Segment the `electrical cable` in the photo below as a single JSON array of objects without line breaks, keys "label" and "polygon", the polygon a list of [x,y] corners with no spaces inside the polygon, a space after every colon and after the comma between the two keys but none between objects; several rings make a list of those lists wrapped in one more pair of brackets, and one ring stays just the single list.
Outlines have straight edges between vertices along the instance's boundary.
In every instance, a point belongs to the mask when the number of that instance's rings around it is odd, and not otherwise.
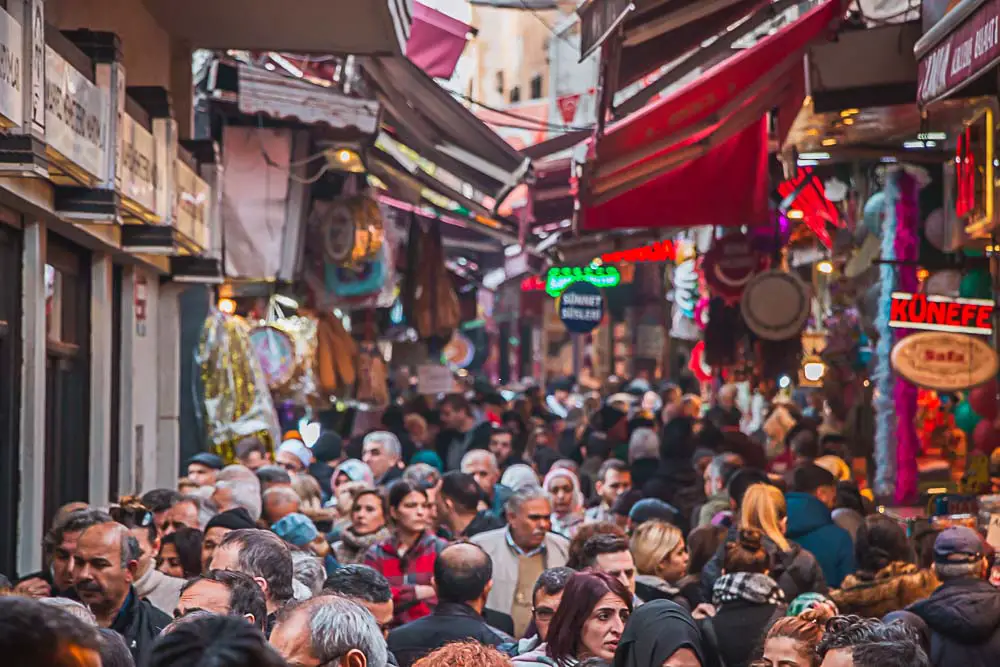
[{"label": "electrical cable", "polygon": [[[450,90],[451,94],[470,103],[492,112],[517,120],[534,125],[533,127],[523,127],[520,129],[535,129],[539,130],[544,129],[566,132],[572,131],[591,130],[595,125],[579,126],[550,123],[519,115],[510,111],[490,106],[462,93]],[[491,121],[485,121],[489,124],[504,127],[522,127],[515,125],[505,125],[501,123],[495,123]]]}]

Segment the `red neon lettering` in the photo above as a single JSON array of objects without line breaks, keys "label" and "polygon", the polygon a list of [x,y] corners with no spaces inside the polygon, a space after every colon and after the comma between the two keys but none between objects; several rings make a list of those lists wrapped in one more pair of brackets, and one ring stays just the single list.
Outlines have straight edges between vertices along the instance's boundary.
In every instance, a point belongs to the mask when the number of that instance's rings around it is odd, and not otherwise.
[{"label": "red neon lettering", "polygon": [[975,311],[977,307],[972,304],[962,304],[961,321],[962,326],[969,326],[975,318]]},{"label": "red neon lettering", "polygon": [[959,135],[956,148],[956,192],[955,209],[957,217],[963,217],[973,212],[975,205],[975,187],[976,165],[971,143],[971,128],[967,127],[964,135]]},{"label": "red neon lettering", "polygon": [[927,316],[926,321],[939,324],[944,322],[946,316],[947,304],[948,303],[935,301],[928,302]]},{"label": "red neon lettering", "polygon": [[915,296],[910,300],[909,313],[910,322],[923,323],[927,321],[927,300],[925,296],[921,294]]},{"label": "red neon lettering", "polygon": [[959,304],[953,302],[947,304],[946,316],[944,324],[951,326],[957,326],[961,323],[959,322],[960,308]]},{"label": "red neon lettering", "polygon": [[890,321],[903,322],[909,322],[907,310],[908,304],[907,300],[895,298],[893,298],[891,304]]},{"label": "red neon lettering", "polygon": [[991,329],[992,306],[979,306],[976,316],[976,320],[975,324],[976,328],[987,330]]}]

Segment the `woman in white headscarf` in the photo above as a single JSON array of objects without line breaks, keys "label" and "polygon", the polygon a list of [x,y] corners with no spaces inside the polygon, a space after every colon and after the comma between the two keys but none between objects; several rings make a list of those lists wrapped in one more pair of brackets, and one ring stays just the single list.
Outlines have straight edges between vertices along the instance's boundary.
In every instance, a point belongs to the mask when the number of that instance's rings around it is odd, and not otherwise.
[{"label": "woman in white headscarf", "polygon": [[562,535],[568,539],[572,539],[580,526],[585,522],[585,503],[577,475],[570,469],[558,467],[553,467],[543,480],[543,487],[552,497],[553,512],[551,516],[552,524],[552,531]]}]

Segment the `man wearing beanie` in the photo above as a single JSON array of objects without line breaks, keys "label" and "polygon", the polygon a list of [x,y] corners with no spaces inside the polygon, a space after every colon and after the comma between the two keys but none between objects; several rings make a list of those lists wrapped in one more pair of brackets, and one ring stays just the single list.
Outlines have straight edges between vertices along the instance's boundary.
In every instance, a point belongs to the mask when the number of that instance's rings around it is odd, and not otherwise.
[{"label": "man wearing beanie", "polygon": [[246,509],[240,507],[219,513],[208,522],[202,542],[201,562],[203,572],[207,572],[209,564],[216,549],[228,533],[234,530],[247,529],[253,529],[257,527]]}]

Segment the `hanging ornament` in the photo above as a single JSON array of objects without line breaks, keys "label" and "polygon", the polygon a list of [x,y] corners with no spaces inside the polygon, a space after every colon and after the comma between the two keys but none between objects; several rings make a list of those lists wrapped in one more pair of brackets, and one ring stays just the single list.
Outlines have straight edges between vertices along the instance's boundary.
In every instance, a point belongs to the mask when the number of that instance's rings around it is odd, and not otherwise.
[{"label": "hanging ornament", "polygon": [[1000,413],[998,410],[997,395],[998,388],[996,379],[974,388],[970,391],[967,399],[969,404],[976,413],[987,421],[994,421]]},{"label": "hanging ornament", "polygon": [[975,412],[973,408],[967,400],[963,400],[956,405],[954,412],[954,417],[956,426],[967,434],[971,436],[982,419],[982,417]]},{"label": "hanging ornament", "polygon": [[705,361],[704,353],[705,351],[705,345],[704,341],[700,341],[693,347],[688,366],[691,371],[700,382],[709,382],[712,378],[712,368]]},{"label": "hanging ornament", "polygon": [[729,235],[716,239],[712,247],[703,258],[702,271],[709,290],[714,295],[720,297],[730,304],[738,302],[746,286],[755,275],[767,268],[769,261],[767,256],[759,253],[755,250],[751,241],[746,235],[739,233]]},{"label": "hanging ornament", "polygon": [[939,208],[930,213],[924,223],[924,235],[927,240],[932,246],[941,251],[946,252],[949,240],[948,235],[948,222],[943,209]]}]

